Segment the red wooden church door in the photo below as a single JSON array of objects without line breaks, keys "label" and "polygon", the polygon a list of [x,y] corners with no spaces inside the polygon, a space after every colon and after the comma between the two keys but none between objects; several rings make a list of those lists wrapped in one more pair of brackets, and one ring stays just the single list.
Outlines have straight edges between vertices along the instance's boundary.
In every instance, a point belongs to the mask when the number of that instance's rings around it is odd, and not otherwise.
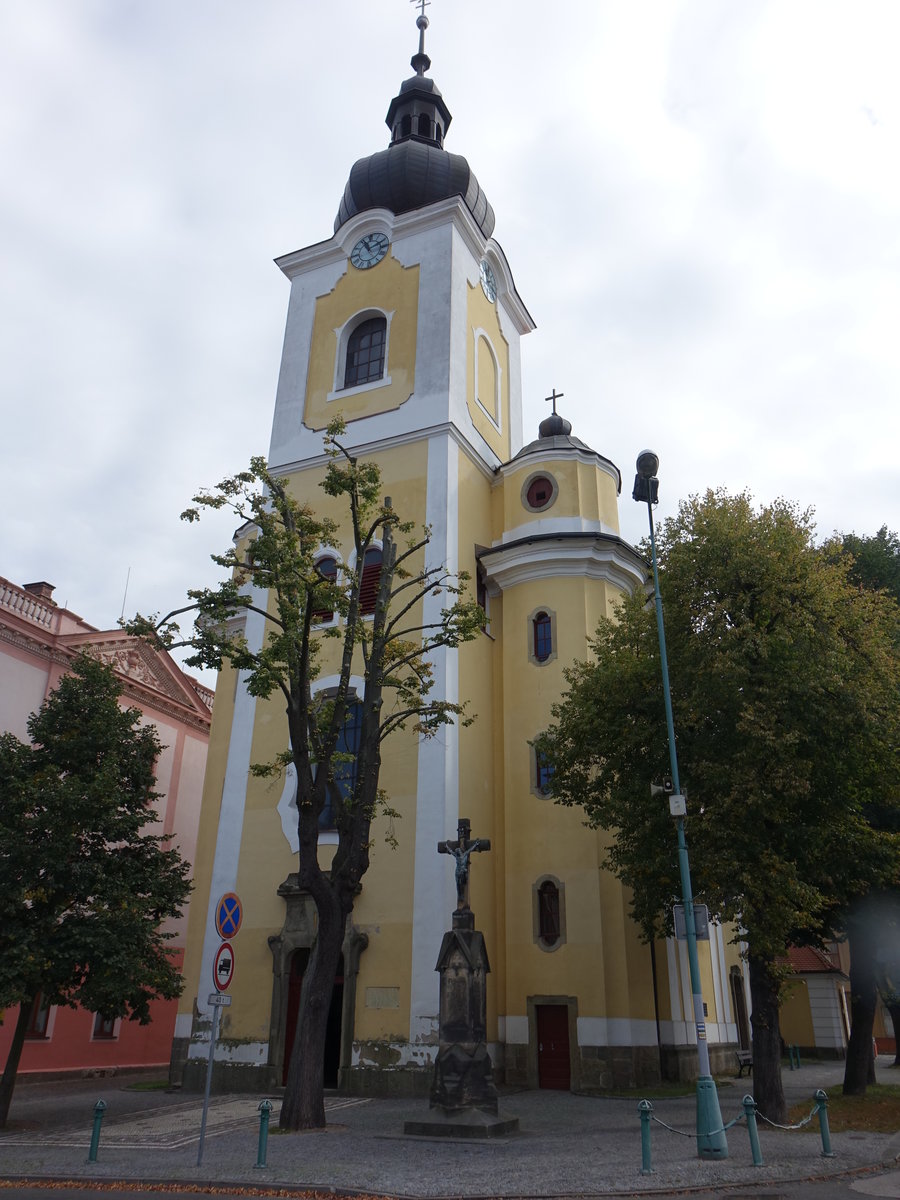
[{"label": "red wooden church door", "polygon": [[567,1005],[537,1005],[536,1010],[538,1049],[538,1065],[539,1087],[544,1089],[569,1090],[571,1085],[568,1010]]}]

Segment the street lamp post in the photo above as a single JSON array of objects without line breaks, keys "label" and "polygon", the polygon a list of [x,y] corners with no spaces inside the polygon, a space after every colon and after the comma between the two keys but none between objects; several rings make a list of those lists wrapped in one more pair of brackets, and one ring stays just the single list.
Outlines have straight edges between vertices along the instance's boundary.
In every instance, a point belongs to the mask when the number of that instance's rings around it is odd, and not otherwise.
[{"label": "street lamp post", "polygon": [[649,522],[657,624],[673,793],[669,799],[671,813],[676,823],[679,867],[684,908],[692,998],[698,1053],[697,1110],[697,1148],[699,1157],[707,1159],[723,1159],[729,1156],[715,1082],[711,1075],[697,946],[693,898],[685,833],[686,802],[680,788],[661,598],[659,582],[653,514],[653,506],[658,500],[658,456],[647,449],[638,456],[633,495],[634,500],[647,503]]}]

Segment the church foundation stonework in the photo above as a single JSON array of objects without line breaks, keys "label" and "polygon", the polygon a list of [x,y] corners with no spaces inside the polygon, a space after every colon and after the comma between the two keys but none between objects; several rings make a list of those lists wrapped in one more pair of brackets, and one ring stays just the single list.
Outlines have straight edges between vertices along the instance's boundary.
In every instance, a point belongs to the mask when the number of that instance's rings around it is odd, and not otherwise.
[{"label": "church foundation stonework", "polygon": [[439,1042],[430,1099],[431,1114],[429,1120],[405,1122],[404,1130],[408,1134],[473,1138],[502,1136],[518,1130],[518,1118],[502,1119],[498,1112],[498,1097],[486,1041],[486,978],[490,968],[483,934],[474,928],[474,917],[468,901],[469,861],[472,853],[491,849],[489,839],[470,839],[470,820],[459,819],[457,840],[438,843],[438,852],[452,855],[456,862],[457,907],[453,914],[451,930],[444,934],[435,970],[440,973]]}]

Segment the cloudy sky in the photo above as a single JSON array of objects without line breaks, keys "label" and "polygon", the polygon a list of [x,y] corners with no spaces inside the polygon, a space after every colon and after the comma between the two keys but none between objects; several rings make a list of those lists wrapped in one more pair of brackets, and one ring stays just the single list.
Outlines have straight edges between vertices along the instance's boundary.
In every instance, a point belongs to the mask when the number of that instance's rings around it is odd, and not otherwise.
[{"label": "cloudy sky", "polygon": [[[497,214],[496,232],[538,329],[524,341],[525,436],[532,437],[554,386],[577,435],[618,464],[623,471],[622,532],[634,541],[645,533],[645,513],[629,499],[634,458],[647,445],[659,453],[663,517],[690,493],[720,485],[815,507],[819,531],[898,529],[900,333],[900,5],[894,0],[595,0],[580,6],[536,0],[433,0],[427,50],[454,119],[446,148],[467,156]],[[273,257],[328,237],[351,163],[388,144],[383,118],[416,49],[415,8],[401,0],[4,0],[0,7],[0,474],[5,503],[0,574],[16,583],[50,580],[59,600],[102,628],[126,610],[164,611],[180,602],[187,587],[215,578],[207,555],[228,542],[230,520],[186,526],[177,517],[198,485],[210,485],[267,447],[289,289]]]}]

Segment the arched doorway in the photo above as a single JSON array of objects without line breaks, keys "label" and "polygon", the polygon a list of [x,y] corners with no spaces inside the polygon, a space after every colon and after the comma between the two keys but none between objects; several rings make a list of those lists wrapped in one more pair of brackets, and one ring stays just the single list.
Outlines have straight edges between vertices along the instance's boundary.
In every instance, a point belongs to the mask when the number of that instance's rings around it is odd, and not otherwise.
[{"label": "arched doorway", "polygon": [[[340,1061],[344,982],[344,962],[341,954],[336,973],[329,1011],[327,1024],[324,1059],[324,1087],[337,1088]],[[291,955],[284,1035],[284,1054],[282,1076],[282,1085],[286,1084],[288,1068],[296,1034],[303,980],[309,962],[310,947],[301,947]]]}]

